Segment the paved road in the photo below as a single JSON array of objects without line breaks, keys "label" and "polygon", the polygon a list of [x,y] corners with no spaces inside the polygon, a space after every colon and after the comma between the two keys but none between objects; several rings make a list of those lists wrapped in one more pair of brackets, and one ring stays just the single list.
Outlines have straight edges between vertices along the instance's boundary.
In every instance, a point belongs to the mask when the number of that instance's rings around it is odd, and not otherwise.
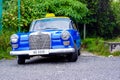
[{"label": "paved road", "polygon": [[59,58],[55,59],[49,58],[42,58],[38,57],[31,60],[32,61],[26,61],[28,62],[24,65],[19,65],[16,63],[16,59],[12,60],[0,60],[0,80],[120,80],[120,57],[112,57],[108,58],[104,57],[100,57],[92,55],[86,52],[83,52],[83,53],[79,58],[77,62],[68,62],[64,59]]}]

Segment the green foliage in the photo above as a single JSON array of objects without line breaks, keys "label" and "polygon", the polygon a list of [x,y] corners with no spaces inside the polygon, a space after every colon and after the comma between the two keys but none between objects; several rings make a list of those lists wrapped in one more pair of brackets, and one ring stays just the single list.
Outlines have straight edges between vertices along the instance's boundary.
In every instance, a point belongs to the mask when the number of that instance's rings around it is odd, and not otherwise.
[{"label": "green foliage", "polygon": [[97,26],[98,30],[97,28],[98,34],[102,37],[107,38],[111,38],[115,36],[117,36],[112,32],[114,32],[116,24],[115,25],[115,21],[114,17],[113,12],[110,5],[110,0],[103,0],[105,1],[100,0],[99,3],[100,6],[99,7],[98,13],[100,13],[96,16],[98,17],[97,22]]},{"label": "green foliage", "polygon": [[16,57],[14,56],[9,55],[11,54],[4,52],[6,51],[1,51],[0,55],[0,59],[12,59]]},{"label": "green foliage", "polygon": [[0,59],[4,58],[7,59],[11,59],[12,58],[9,54],[9,53],[12,49],[11,50],[10,39],[10,35],[16,32],[12,31],[6,30],[8,31],[3,31],[1,36],[0,34]]},{"label": "green foliage", "polygon": [[[84,3],[86,3],[89,10],[89,11],[86,17],[82,18],[86,20],[83,20],[83,22],[87,24],[87,36],[90,37],[95,37],[97,36],[105,38],[112,38],[118,36],[120,33],[117,34],[116,32],[120,32],[118,29],[115,19],[113,12],[114,12],[111,8],[111,0],[78,0],[81,1]],[[83,30],[82,28],[81,31]],[[117,8],[119,8],[118,6]]]},{"label": "green foliage", "polygon": [[120,42],[120,37],[118,37],[114,38],[106,41],[113,42]]},{"label": "green foliage", "polygon": [[115,34],[120,34],[120,0],[116,1],[117,2],[113,1],[111,3],[111,7],[113,11],[115,17],[116,25],[117,23]]},{"label": "green foliage", "polygon": [[[105,40],[101,38],[88,38],[84,40],[83,41],[82,47],[84,48],[84,49],[94,53],[94,54],[98,55],[107,56],[111,55],[111,53],[109,51],[109,46],[104,44]],[[116,56],[120,56],[120,52],[114,52],[116,53],[112,53],[112,55]]]},{"label": "green foliage", "polygon": [[120,2],[111,2],[111,6],[113,11],[114,11],[114,14],[116,19],[116,23],[120,25],[120,7],[119,9],[120,5]]},{"label": "green foliage", "polygon": [[[45,13],[55,13],[55,15],[60,16],[67,16],[71,18],[75,21],[77,22],[82,21],[82,18],[87,15],[85,14],[89,11],[88,10],[85,4],[82,3],[76,0],[21,0],[21,21],[20,25],[23,29],[24,30],[28,30],[29,28],[29,26],[32,21],[32,20],[42,18],[47,14]],[[3,14],[3,24],[4,28],[11,28],[16,30],[18,25],[17,22],[17,1],[15,0],[9,0],[11,1],[7,1],[3,4],[5,5],[4,8],[5,10]],[[11,5],[12,4],[14,5]]]},{"label": "green foliage", "polygon": [[[86,24],[90,24],[92,22],[96,22],[97,21],[96,18],[96,14],[98,10],[98,0],[78,0],[81,2],[85,3],[87,6],[89,10],[87,15],[83,18],[82,23]],[[81,23],[81,22],[80,21],[80,23]]]}]

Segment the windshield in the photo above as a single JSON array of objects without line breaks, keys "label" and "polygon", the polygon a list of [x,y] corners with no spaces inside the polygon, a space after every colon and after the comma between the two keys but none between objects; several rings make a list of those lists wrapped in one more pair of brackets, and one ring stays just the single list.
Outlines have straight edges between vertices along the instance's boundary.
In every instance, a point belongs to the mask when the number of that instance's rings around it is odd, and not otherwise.
[{"label": "windshield", "polygon": [[37,20],[34,25],[33,30],[34,31],[42,30],[51,29],[55,29],[64,30],[69,29],[70,25],[70,19],[68,18],[49,18],[47,19]]}]

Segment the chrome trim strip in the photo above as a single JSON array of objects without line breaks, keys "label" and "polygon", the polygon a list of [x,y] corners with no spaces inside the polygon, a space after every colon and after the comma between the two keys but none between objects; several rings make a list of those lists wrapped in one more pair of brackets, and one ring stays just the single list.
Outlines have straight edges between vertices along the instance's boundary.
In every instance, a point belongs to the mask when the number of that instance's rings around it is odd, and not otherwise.
[{"label": "chrome trim strip", "polygon": [[51,37],[51,33],[49,32],[45,32],[37,31],[32,33],[28,36],[35,35],[45,34],[49,34]]},{"label": "chrome trim strip", "polygon": [[49,55],[51,53],[60,53],[58,54],[65,53],[70,53],[75,52],[75,49],[73,48],[65,48],[61,49],[40,49],[43,50],[47,53],[41,54],[34,54],[35,51],[38,51],[36,50],[32,50],[18,51],[10,51],[10,55],[44,55],[48,54]]}]

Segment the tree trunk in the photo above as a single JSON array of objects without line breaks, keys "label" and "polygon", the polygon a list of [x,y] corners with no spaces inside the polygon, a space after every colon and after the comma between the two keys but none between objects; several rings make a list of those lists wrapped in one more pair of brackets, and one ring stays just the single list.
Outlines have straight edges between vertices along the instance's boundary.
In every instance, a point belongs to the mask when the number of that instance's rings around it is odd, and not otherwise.
[{"label": "tree trunk", "polygon": [[87,38],[86,37],[86,24],[84,24],[84,38],[83,39]]}]

